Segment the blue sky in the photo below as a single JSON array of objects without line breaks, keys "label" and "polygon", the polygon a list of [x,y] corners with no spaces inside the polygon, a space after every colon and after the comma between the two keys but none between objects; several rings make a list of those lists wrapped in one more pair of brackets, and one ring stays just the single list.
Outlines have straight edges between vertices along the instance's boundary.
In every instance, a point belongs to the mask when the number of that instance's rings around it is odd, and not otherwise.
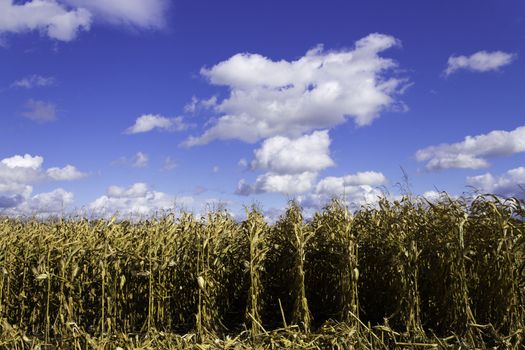
[{"label": "blue sky", "polygon": [[473,186],[482,191],[508,195],[519,194],[525,181],[525,9],[524,1],[335,1],[267,1],[137,0],[121,1],[81,0],[0,1],[0,211],[11,215],[50,214],[83,208],[86,212],[107,215],[114,213],[145,215],[175,205],[199,211],[209,203],[224,202],[236,214],[246,205],[259,203],[271,213],[283,208],[289,198],[297,198],[305,208],[317,209],[333,196],[342,196],[355,205],[374,201],[385,187],[394,196],[404,168],[408,174],[413,192],[432,198],[436,189],[458,195]]}]

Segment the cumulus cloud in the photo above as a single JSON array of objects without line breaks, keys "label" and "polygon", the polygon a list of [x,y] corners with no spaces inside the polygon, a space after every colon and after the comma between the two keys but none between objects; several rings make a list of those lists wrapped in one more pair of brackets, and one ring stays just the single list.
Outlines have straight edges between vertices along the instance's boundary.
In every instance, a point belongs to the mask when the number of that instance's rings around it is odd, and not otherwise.
[{"label": "cumulus cloud", "polygon": [[318,210],[322,209],[325,206],[334,198],[340,199],[347,206],[352,210],[356,210],[363,206],[376,204],[378,201],[384,194],[381,190],[375,187],[364,185],[347,188],[347,192],[342,195],[334,196],[330,196],[326,194],[314,192],[299,196],[297,199],[302,206],[309,209]]},{"label": "cumulus cloud", "polygon": [[380,34],[372,34],[356,42],[354,49],[337,51],[326,51],[320,46],[308,51],[306,55],[294,61],[275,61],[258,54],[238,54],[210,68],[203,68],[201,72],[212,84],[229,87],[230,95],[216,104],[214,109],[220,115],[203,134],[186,140],[185,145],[190,146],[206,144],[217,139],[237,139],[251,143],[274,136],[298,137],[313,130],[330,128],[343,123],[351,117],[358,126],[369,125],[384,110],[402,104],[395,98],[407,85],[407,80],[393,76],[392,70],[396,65],[395,61],[379,56],[383,51],[400,43],[393,37]]},{"label": "cumulus cloud", "polygon": [[17,155],[0,160],[0,195],[7,193],[14,194],[22,194],[27,197],[32,191],[32,185],[42,182],[49,181],[66,181],[77,180],[88,175],[81,172],[72,165],[67,165],[62,168],[55,167],[47,169],[42,168],[44,160],[42,156],[33,156],[26,154],[22,156]]},{"label": "cumulus cloud", "polygon": [[255,157],[251,164],[253,169],[268,169],[273,172],[279,174],[296,174],[306,172],[317,172],[336,164],[330,157],[330,152],[329,147],[331,141],[327,130],[314,132],[310,135],[306,135],[295,139],[291,139],[283,136],[276,136],[264,141],[261,148],[257,149],[254,153]]},{"label": "cumulus cloud", "polygon": [[138,216],[140,217],[153,215],[158,212],[166,210],[171,210],[181,206],[191,206],[194,202],[193,197],[176,197],[151,189],[146,183],[136,183],[128,187],[113,186],[109,187],[106,194],[98,198],[87,207],[97,216],[107,217],[119,214],[125,216]]},{"label": "cumulus cloud", "polygon": [[118,186],[110,186],[107,191],[108,197],[119,198],[135,198],[144,197],[147,193],[149,189],[148,188],[147,184],[143,183],[136,183],[127,188],[122,187]]},{"label": "cumulus cloud", "polygon": [[291,195],[298,195],[313,190],[312,194],[308,194],[302,198],[314,199],[318,202],[327,201],[334,197],[348,197],[355,200],[359,197],[364,200],[382,193],[374,187],[387,184],[387,178],[381,173],[373,171],[368,171],[339,177],[333,176],[326,177],[322,179],[316,184],[318,173],[306,172],[295,174],[287,174],[281,175],[273,173],[269,173],[258,176],[255,185],[250,185],[245,179],[241,179],[237,185],[236,194],[246,196],[254,193],[275,192]]},{"label": "cumulus cloud", "polygon": [[79,31],[90,29],[92,19],[91,13],[84,8],[70,9],[54,0],[34,0],[20,4],[13,3],[13,0],[0,0],[0,33],[20,33],[34,31],[39,31],[46,34],[50,38],[66,42],[75,39]]},{"label": "cumulus cloud", "polygon": [[26,155],[17,155],[0,160],[0,208],[3,214],[10,215],[46,215],[57,214],[73,202],[73,194],[60,188],[50,192],[33,195],[33,185],[44,182],[65,181],[70,181],[79,179],[88,175],[81,172],[72,165],[67,165],[61,168],[57,167],[47,169],[43,168],[44,158],[39,156]]},{"label": "cumulus cloud", "polygon": [[31,89],[37,87],[43,87],[52,86],[56,84],[56,79],[53,77],[47,77],[39,75],[31,75],[26,77],[25,77],[15,81],[11,84],[11,88],[18,88]]},{"label": "cumulus cloud", "polygon": [[318,175],[317,173],[305,172],[297,174],[277,174],[269,172],[258,176],[254,185],[249,184],[245,179],[241,179],[238,183],[235,194],[243,196],[247,196],[252,194],[265,193],[280,193],[286,195],[297,195],[311,190],[314,186]]},{"label": "cumulus cloud", "polygon": [[26,189],[28,186],[46,179],[46,175],[41,166],[43,162],[43,158],[39,156],[32,156],[27,154],[23,156],[18,155],[8,158],[2,159],[0,162],[0,189],[4,192],[19,192]]},{"label": "cumulus cloud", "polygon": [[416,159],[421,162],[426,161],[426,170],[433,171],[452,168],[477,169],[489,166],[487,158],[511,155],[516,153],[525,152],[525,125],[510,131],[495,130],[488,133],[475,136],[468,136],[461,142],[450,144],[442,144],[421,149],[416,152]]},{"label": "cumulus cloud", "polygon": [[453,168],[472,169],[477,169],[487,167],[489,166],[488,162],[484,159],[478,158],[474,156],[467,154],[450,154],[444,157],[437,157],[429,160],[426,166],[426,170],[433,171]]},{"label": "cumulus cloud", "polygon": [[40,168],[44,161],[43,157],[39,156],[32,156],[28,154],[23,155],[25,156],[16,155],[8,158],[1,159],[0,163],[12,169],[17,168],[27,168],[36,169]]},{"label": "cumulus cloud", "polygon": [[320,180],[315,187],[314,191],[298,198],[301,204],[307,208],[320,209],[325,205],[333,198],[341,198],[351,208],[356,209],[363,205],[375,203],[383,193],[378,187],[387,183],[387,179],[381,172],[368,171],[366,172],[360,172],[340,177],[326,177]]},{"label": "cumulus cloud", "polygon": [[[74,194],[66,191],[61,187],[50,192],[41,193],[24,199],[23,196],[15,196],[16,200],[13,204],[15,205],[5,208],[1,213],[11,216],[30,216],[45,217],[53,215],[58,215],[66,213],[67,209],[74,203]],[[0,200],[0,209],[2,209],[1,202],[1,197]]]},{"label": "cumulus cloud", "polygon": [[253,186],[247,184],[245,180],[241,180],[235,193],[242,195],[247,195],[252,193],[275,192],[291,195],[302,193],[312,189],[318,174],[322,170],[335,164],[330,157],[329,145],[331,141],[327,130],[315,132],[293,139],[282,136],[275,136],[264,141],[259,149],[254,151],[254,158],[251,163],[252,170],[262,169],[268,172],[258,176]]},{"label": "cumulus cloud", "polygon": [[499,176],[495,176],[489,173],[481,175],[469,177],[467,179],[467,183],[485,193],[491,193],[503,196],[511,196],[519,193],[523,194],[525,186],[525,167],[519,167],[517,168],[511,169]]},{"label": "cumulus cloud", "polygon": [[134,134],[147,132],[151,131],[155,129],[159,129],[169,131],[183,131],[187,129],[190,125],[185,124],[182,117],[170,118],[165,117],[160,115],[146,114],[141,116],[137,118],[135,122],[132,126],[125,130],[125,133],[130,134]]},{"label": "cumulus cloud", "polygon": [[300,194],[310,190],[313,186],[317,177],[317,173],[307,172],[296,174],[283,174],[267,173],[260,176],[256,179],[254,189],[256,193],[269,192],[275,192],[290,195]]},{"label": "cumulus cloud", "polygon": [[18,210],[26,213],[27,214],[56,214],[64,212],[65,209],[73,203],[74,199],[73,193],[65,191],[66,190],[60,188],[49,192],[37,194],[24,203]]},{"label": "cumulus cloud", "polygon": [[49,178],[56,181],[68,181],[75,180],[83,178],[88,175],[80,171],[75,167],[71,165],[68,165],[62,168],[57,167],[49,168],[46,172]]},{"label": "cumulus cloud", "polygon": [[169,0],[37,0],[33,0],[22,3],[16,3],[12,0],[0,0],[0,33],[20,33],[38,31],[53,39],[66,42],[74,40],[80,31],[89,31],[94,20],[109,23],[115,25],[123,25],[129,27],[145,29],[162,29],[166,23],[166,13],[169,7]]},{"label": "cumulus cloud", "polygon": [[484,51],[480,51],[468,56],[453,56],[449,57],[447,67],[443,73],[447,76],[459,70],[463,69],[478,72],[497,71],[502,67],[509,64],[517,57],[515,54],[498,51],[490,52]]},{"label": "cumulus cloud", "polygon": [[369,171],[367,172],[359,172],[355,174],[352,174],[341,177],[327,177],[318,182],[316,189],[316,193],[331,196],[340,196],[345,195],[348,191],[353,191],[355,187],[364,186],[377,186],[386,184],[387,180],[385,176],[379,172]]}]

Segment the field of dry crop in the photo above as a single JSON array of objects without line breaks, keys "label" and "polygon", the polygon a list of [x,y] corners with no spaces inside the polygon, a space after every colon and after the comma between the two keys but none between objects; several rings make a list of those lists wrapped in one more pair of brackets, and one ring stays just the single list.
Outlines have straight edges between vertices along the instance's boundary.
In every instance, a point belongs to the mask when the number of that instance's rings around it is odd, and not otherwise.
[{"label": "field of dry crop", "polygon": [[444,197],[438,204],[407,198],[397,202],[382,201],[375,207],[365,207],[352,214],[336,200],[308,221],[304,220],[299,206],[291,202],[287,211],[275,224],[268,225],[258,209],[249,209],[246,221],[237,222],[224,212],[215,212],[201,218],[187,214],[167,215],[147,221],[89,220],[79,218],[38,220],[4,218],[0,220],[0,349],[280,349],[421,349],[480,348],[525,349],[525,214],[523,202],[516,199],[501,200],[491,196],[484,196],[468,203]]}]

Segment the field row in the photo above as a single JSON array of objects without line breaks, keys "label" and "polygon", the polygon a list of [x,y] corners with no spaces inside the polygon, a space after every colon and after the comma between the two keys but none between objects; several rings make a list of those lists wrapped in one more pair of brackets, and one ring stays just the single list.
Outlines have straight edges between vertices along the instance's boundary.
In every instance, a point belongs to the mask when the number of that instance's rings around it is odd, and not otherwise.
[{"label": "field row", "polygon": [[382,200],[377,207],[365,207],[352,214],[336,200],[308,221],[303,220],[301,208],[293,202],[277,223],[269,226],[255,207],[248,211],[246,220],[237,223],[225,212],[214,212],[200,219],[188,214],[172,215],[141,222],[74,219],[38,220],[3,219],[0,223],[0,345],[23,349],[37,341],[63,348],[91,348],[95,339],[114,339],[97,343],[104,348],[131,341],[128,336],[152,339],[176,337],[192,344],[204,343],[211,337],[221,344],[239,336],[273,348],[270,334],[287,339],[309,338],[299,348],[308,348],[317,342],[340,343],[339,348],[363,347],[390,348],[406,343],[446,342],[452,336],[470,346],[500,346],[517,349],[525,345],[525,228],[523,203],[516,199],[502,200],[486,195],[469,203],[445,198],[433,204],[416,199],[393,202]]}]

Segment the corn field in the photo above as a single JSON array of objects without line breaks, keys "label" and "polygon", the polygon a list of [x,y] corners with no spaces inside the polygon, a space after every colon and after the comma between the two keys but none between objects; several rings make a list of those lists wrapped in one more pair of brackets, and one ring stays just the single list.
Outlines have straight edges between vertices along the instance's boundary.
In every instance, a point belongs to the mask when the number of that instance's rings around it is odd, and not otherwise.
[{"label": "corn field", "polygon": [[380,200],[378,205],[364,207],[352,213],[336,199],[307,221],[298,203],[293,202],[275,224],[268,224],[259,208],[248,208],[246,219],[239,223],[224,211],[211,212],[201,217],[185,213],[171,213],[139,222],[77,218],[43,220],[0,218],[0,349],[425,349],[525,349],[525,211],[523,202],[515,198],[506,199],[485,195],[469,201],[444,197],[437,203],[407,197],[397,201]]}]

